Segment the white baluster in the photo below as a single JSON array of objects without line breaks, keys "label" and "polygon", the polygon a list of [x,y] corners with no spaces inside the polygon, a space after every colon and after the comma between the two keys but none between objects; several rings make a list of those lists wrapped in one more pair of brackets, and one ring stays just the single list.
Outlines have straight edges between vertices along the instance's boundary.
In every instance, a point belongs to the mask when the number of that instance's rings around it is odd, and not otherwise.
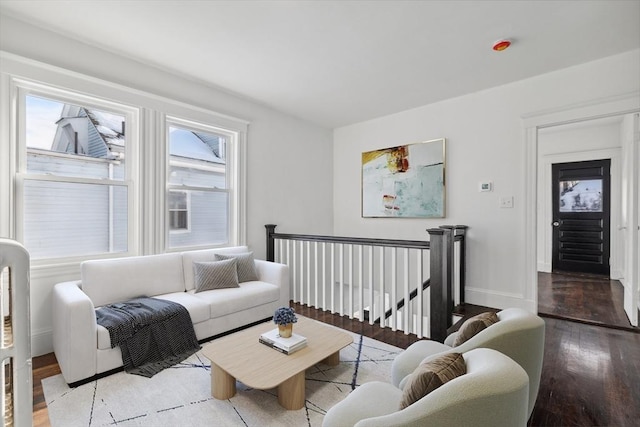
[{"label": "white baluster", "polygon": [[348,251],[348,258],[349,276],[348,274],[349,280],[349,291],[348,295],[349,301],[348,305],[349,309],[349,318],[353,320],[354,304],[354,268],[353,264],[354,246],[351,244],[349,244]]},{"label": "white baluster", "polygon": [[307,301],[307,306],[312,307],[311,300],[311,267],[310,260],[311,262],[310,253],[310,241],[305,241],[306,259],[306,285],[307,293],[306,291]]},{"label": "white baluster", "polygon": [[423,268],[423,256],[424,252],[421,250],[417,250],[416,275],[416,282],[418,283],[416,301],[417,299],[417,318],[418,316],[416,334],[419,338],[423,338],[423,321],[424,317],[423,310],[423,276],[422,272]]},{"label": "white baluster", "polygon": [[322,249],[322,283],[323,287],[322,300],[322,309],[325,310],[327,309],[326,300],[327,291],[326,274],[326,243],[322,241],[321,245]]},{"label": "white baluster", "polygon": [[335,313],[335,282],[336,284],[335,275],[335,244],[331,242],[331,248],[330,252],[331,258],[331,267],[330,271],[331,281],[330,285],[331,293],[331,313]]},{"label": "white baluster", "polygon": [[374,294],[373,259],[374,246],[368,246],[368,267],[369,275],[368,273],[369,289],[369,324],[373,326],[375,318],[374,307]]},{"label": "white baluster", "polygon": [[299,287],[300,297],[299,299],[301,304],[304,304],[304,297],[305,299],[304,290],[304,283],[305,285],[304,276],[305,271],[304,266],[304,241],[297,241],[298,251],[299,255],[298,259],[299,269],[298,267],[299,275],[298,285]]},{"label": "white baluster", "polygon": [[340,308],[339,313],[342,317],[344,314],[344,244],[341,243],[339,246],[339,287],[340,285],[339,292],[340,299],[339,306]]},{"label": "white baluster", "polygon": [[391,251],[391,270],[392,268],[391,277],[391,302],[392,316],[391,325],[392,331],[396,331],[397,327],[397,248],[392,246]]},{"label": "white baluster", "polygon": [[314,269],[314,287],[315,291],[314,298],[314,305],[317,309],[319,305],[318,294],[319,281],[318,270],[318,243],[317,241],[313,243],[314,251],[313,249],[314,257],[314,263],[313,261]]},{"label": "white baluster", "polygon": [[412,321],[410,324],[410,308],[411,304],[410,297],[410,292],[409,288],[410,284],[409,269],[409,249],[404,247],[403,252],[404,258],[403,262],[404,290],[404,299],[405,303],[403,309],[403,328],[405,335],[408,335],[412,327]]},{"label": "white baluster", "polygon": [[[297,274],[296,276],[297,271],[296,254],[296,241],[291,241],[288,243],[292,246],[291,249],[291,275],[292,281],[291,285],[293,292],[292,298],[294,302],[301,302],[298,298],[297,279]],[[289,251],[289,244],[288,249]]]},{"label": "white baluster", "polygon": [[363,253],[364,247],[360,244],[358,253],[359,275],[358,287],[359,293],[358,291],[359,305],[359,320],[362,322],[364,319],[364,307],[365,309],[363,293],[364,292],[363,287],[363,268],[364,270],[363,261]]},{"label": "white baluster", "polygon": [[379,272],[380,306],[379,310],[380,324],[381,327],[386,327],[385,312],[386,312],[385,301],[385,248],[380,246],[380,257]]}]

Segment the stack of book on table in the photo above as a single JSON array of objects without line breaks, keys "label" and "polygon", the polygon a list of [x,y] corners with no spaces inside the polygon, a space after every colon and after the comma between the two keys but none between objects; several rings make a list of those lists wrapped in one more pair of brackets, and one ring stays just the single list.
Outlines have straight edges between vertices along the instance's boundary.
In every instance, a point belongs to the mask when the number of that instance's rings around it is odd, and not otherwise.
[{"label": "stack of book on table", "polygon": [[264,344],[274,349],[286,354],[291,354],[307,346],[307,341],[306,337],[293,333],[291,337],[287,338],[280,337],[278,329],[276,328],[260,335],[259,341]]}]

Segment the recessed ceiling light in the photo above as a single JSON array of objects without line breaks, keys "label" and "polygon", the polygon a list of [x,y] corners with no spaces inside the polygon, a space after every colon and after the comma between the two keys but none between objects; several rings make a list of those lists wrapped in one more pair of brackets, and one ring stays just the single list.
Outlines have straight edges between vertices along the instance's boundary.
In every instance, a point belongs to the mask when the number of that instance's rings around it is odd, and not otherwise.
[{"label": "recessed ceiling light", "polygon": [[506,49],[511,45],[511,41],[507,39],[502,39],[495,42],[492,48],[496,51],[502,51]]}]

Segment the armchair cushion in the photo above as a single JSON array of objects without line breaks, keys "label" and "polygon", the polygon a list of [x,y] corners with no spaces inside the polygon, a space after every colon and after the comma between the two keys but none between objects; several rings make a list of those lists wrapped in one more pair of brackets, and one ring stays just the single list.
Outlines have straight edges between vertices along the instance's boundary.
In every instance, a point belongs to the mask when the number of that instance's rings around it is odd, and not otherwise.
[{"label": "armchair cushion", "polygon": [[459,345],[465,342],[486,328],[499,321],[499,319],[495,312],[485,312],[470,318],[462,324],[456,336],[454,343],[454,347]]},{"label": "armchair cushion", "polygon": [[466,365],[463,356],[459,353],[454,352],[442,355],[432,360],[421,363],[409,377],[403,388],[403,394],[399,408],[403,409],[414,403],[434,390],[451,380],[466,373]]}]

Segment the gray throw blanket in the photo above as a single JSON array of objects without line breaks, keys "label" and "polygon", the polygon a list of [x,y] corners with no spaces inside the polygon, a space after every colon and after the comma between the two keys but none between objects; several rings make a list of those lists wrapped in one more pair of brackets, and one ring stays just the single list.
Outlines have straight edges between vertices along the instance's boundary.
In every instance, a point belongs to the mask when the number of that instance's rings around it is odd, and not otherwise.
[{"label": "gray throw blanket", "polygon": [[164,369],[182,361],[200,349],[188,311],[180,304],[164,300],[145,297],[140,297],[121,303],[110,304],[96,309],[97,323],[109,331],[112,349],[120,345],[125,370],[129,373],[150,377]]}]

